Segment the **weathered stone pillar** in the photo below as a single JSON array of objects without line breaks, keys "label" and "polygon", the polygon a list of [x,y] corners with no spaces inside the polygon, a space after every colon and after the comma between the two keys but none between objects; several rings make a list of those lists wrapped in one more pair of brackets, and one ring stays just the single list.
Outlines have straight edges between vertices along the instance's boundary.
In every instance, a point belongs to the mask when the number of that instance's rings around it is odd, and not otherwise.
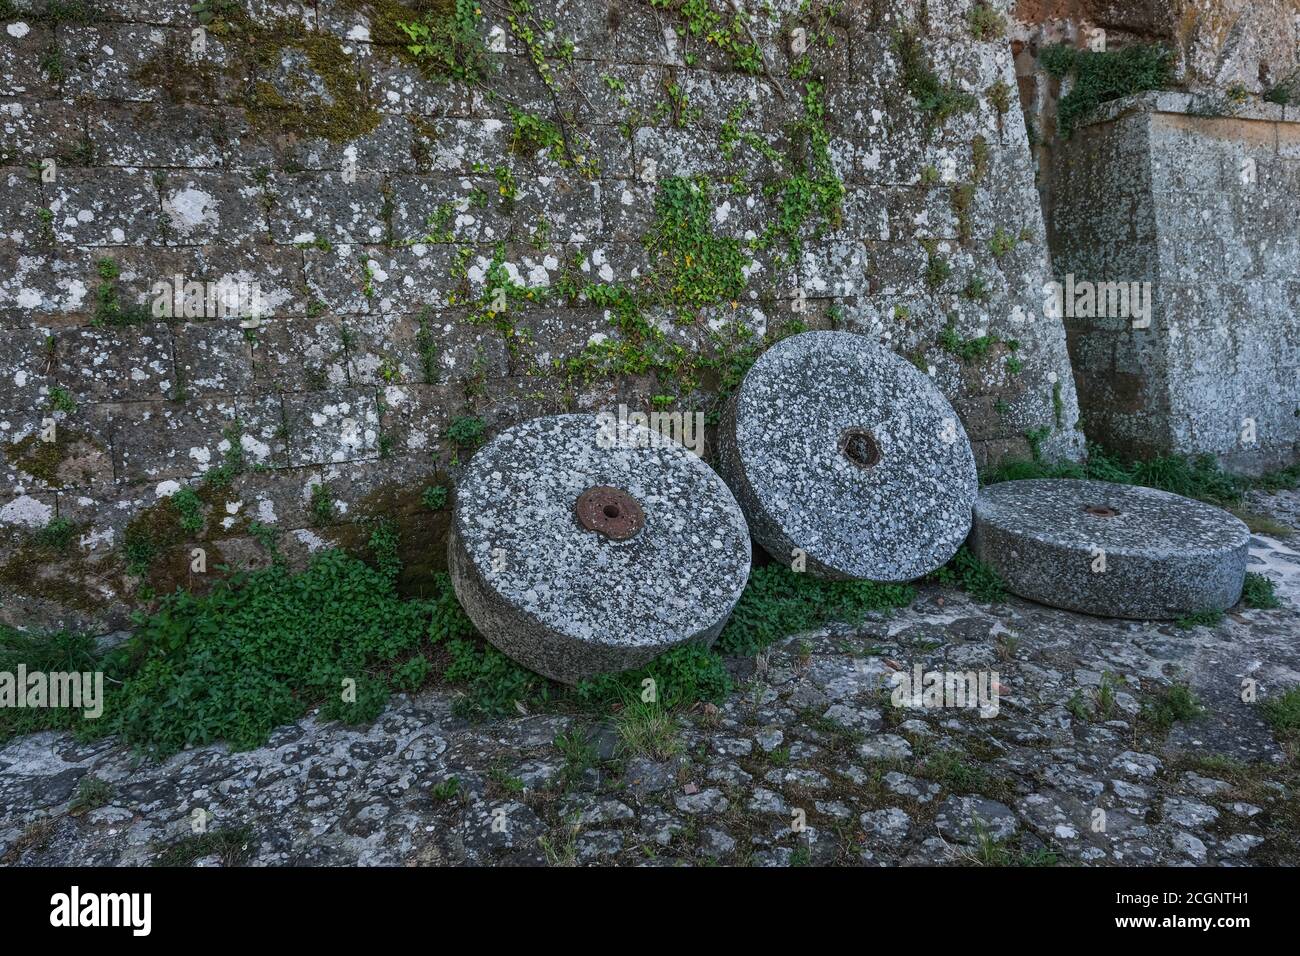
[{"label": "weathered stone pillar", "polygon": [[1114,102],[1097,111],[1058,151],[1054,172],[1053,255],[1085,429],[1107,447],[1130,455],[1214,453],[1229,467],[1250,472],[1292,462],[1300,450],[1300,109],[1265,103],[1236,105],[1222,97],[1152,92]]}]

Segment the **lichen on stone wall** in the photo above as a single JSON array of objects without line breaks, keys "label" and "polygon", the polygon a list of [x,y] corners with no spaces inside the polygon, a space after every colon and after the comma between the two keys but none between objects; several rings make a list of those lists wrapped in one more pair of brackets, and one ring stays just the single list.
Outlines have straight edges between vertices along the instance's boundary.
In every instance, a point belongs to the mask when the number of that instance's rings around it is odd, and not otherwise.
[{"label": "lichen on stone wall", "polygon": [[[57,492],[118,555],[137,598],[175,586],[203,586],[184,560],[190,545],[215,548],[230,565],[271,560],[270,543],[291,564],[335,542],[366,555],[376,522],[393,520],[408,565],[421,568],[416,541],[439,551],[443,517],[411,506],[436,475],[451,488],[474,447],[458,423],[479,421],[484,435],[531,415],[626,406],[701,412],[711,421],[746,369],[774,340],[808,327],[862,332],[907,354],[955,400],[983,462],[1028,450],[1077,455],[1073,391],[1060,340],[1036,312],[1046,268],[1018,117],[1007,110],[1011,63],[991,17],[932,3],[923,16],[888,5],[789,1],[745,11],[718,0],[347,0],[271,13],[216,4],[148,22],[129,3],[111,21],[64,25],[55,33],[69,66],[61,88],[33,84],[8,135],[9,151],[84,158],[60,164],[56,181],[16,185],[0,216],[30,223],[25,236],[43,227],[37,209],[50,211],[41,242],[27,242],[0,283],[0,312],[32,335],[1,354],[0,381],[19,380],[12,407],[56,400],[102,444],[96,463]],[[260,284],[266,306],[256,321],[201,310],[154,315],[157,282],[228,279]],[[202,530],[178,533],[173,512],[177,489],[201,499]],[[1016,341],[968,359],[939,345],[948,328],[959,342]],[[26,412],[14,416],[18,435],[31,435]],[[51,331],[55,361],[36,354]],[[246,467],[232,471],[229,453],[247,453]]]},{"label": "lichen on stone wall", "polygon": [[72,428],[60,427],[55,431],[53,440],[47,440],[39,433],[33,433],[14,443],[5,450],[5,455],[11,464],[25,474],[52,488],[86,486],[94,480],[93,471],[84,464],[85,457],[102,455],[105,451],[102,444]]}]

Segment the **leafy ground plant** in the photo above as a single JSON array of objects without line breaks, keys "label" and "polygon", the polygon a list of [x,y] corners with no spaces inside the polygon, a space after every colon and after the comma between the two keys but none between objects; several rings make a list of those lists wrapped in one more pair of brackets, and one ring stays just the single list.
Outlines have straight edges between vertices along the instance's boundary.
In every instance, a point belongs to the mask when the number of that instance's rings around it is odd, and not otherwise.
[{"label": "leafy ground plant", "polygon": [[479,32],[480,9],[476,0],[440,0],[418,20],[398,22],[397,26],[409,42],[405,49],[426,74],[438,79],[476,82],[486,78],[489,64],[487,51]]},{"label": "leafy ground plant", "polygon": [[[47,635],[30,635],[0,625],[0,672],[15,674],[21,664],[30,673],[85,673],[97,670],[99,663],[94,640],[88,636],[65,631]],[[72,729],[82,724],[82,711],[59,707],[21,708],[0,706],[0,741],[16,735],[50,729]]]},{"label": "leafy ground plant", "polygon": [[379,569],[335,549],[318,555],[304,571],[295,573],[280,563],[218,581],[206,595],[178,591],[162,599],[155,613],[139,616],[133,638],[104,657],[97,656],[92,638],[68,633],[39,637],[11,631],[0,632],[0,664],[8,671],[23,663],[30,671],[105,671],[104,715],[96,721],[81,720],[81,712],[58,708],[0,710],[0,737],[44,729],[73,729],[88,738],[114,732],[141,751],[162,757],[189,746],[224,740],[237,750],[261,745],[276,726],[297,719],[310,707],[321,703],[324,718],[363,722],[376,717],[393,689],[414,690],[433,670],[436,643],[466,639],[474,632],[455,599],[445,575],[437,577],[432,600],[404,601],[395,592],[393,568],[381,557]]},{"label": "leafy ground plant", "polygon": [[554,687],[545,678],[520,666],[489,644],[466,637],[453,640],[447,646],[452,659],[443,675],[449,683],[463,685],[464,693],[456,701],[454,709],[459,715],[479,719],[518,715],[520,707],[541,706],[555,694]]},{"label": "leafy ground plant", "polygon": [[109,667],[126,675],[120,689],[110,695],[103,724],[143,750],[165,755],[185,747],[226,739],[236,750],[259,746],[276,726],[297,719],[313,704],[322,703],[325,717],[360,722],[376,717],[387,698],[395,669],[450,632],[446,620],[435,630],[432,604],[399,600],[390,575],[336,550],[320,554],[305,571],[295,574],[278,565],[218,582],[209,593],[200,597],[180,591],[164,599],[156,613],[143,620],[131,640],[114,654]]},{"label": "leafy ground plant", "polygon": [[995,603],[1005,600],[1007,593],[1005,584],[993,568],[979,560],[964,544],[949,562],[929,576],[929,580],[947,586],[960,588],[982,603]]},{"label": "leafy ground plant", "polygon": [[1249,607],[1259,609],[1275,609],[1281,607],[1281,602],[1276,593],[1274,581],[1266,576],[1255,572],[1248,572],[1245,577],[1242,595],[1242,601]]},{"label": "leafy ground plant", "polygon": [[581,683],[575,691],[578,701],[588,708],[603,711],[649,696],[653,702],[669,709],[702,701],[720,703],[731,690],[731,682],[721,658],[714,652],[696,645],[685,645],[663,654],[644,667],[612,675],[606,675]]},{"label": "leafy ground plant", "polygon": [[1219,625],[1222,621],[1224,616],[1222,611],[1217,609],[1205,609],[1181,617],[1175,622],[1177,627],[1184,630],[1190,630],[1199,626],[1214,627]]},{"label": "leafy ground plant", "polygon": [[773,564],[754,569],[749,584],[717,642],[724,653],[749,654],[791,634],[815,628],[830,622],[857,624],[870,612],[908,607],[915,596],[915,590],[909,586],[857,581],[826,581],[792,571],[783,565]]}]

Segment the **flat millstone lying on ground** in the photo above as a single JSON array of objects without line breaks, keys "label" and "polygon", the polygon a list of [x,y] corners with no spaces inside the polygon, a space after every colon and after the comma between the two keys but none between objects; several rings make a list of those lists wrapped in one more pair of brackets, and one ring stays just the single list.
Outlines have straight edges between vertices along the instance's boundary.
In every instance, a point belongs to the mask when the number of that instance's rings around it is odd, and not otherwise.
[{"label": "flat millstone lying on ground", "polygon": [[[1300,670],[1300,553],[1279,541],[1256,536],[1251,566],[1272,576],[1286,605],[1272,612],[1236,608],[1218,626],[1193,628],[1090,617],[1023,601],[981,606],[952,588],[926,584],[916,605],[891,616],[781,641],[762,657],[728,661],[738,685],[715,712],[697,707],[676,715],[678,753],[668,758],[614,751],[619,736],[595,718],[550,712],[474,724],[455,716],[453,688],[397,697],[373,725],[355,728],[309,716],[276,731],[267,746],[237,754],[218,744],[187,750],[161,763],[142,761],[112,738],[83,744],[67,733],[42,733],[0,744],[0,865],[149,865],[167,853],[198,865],[477,865],[561,862],[628,866],[821,863],[884,865],[1055,861],[1067,865],[1300,865],[1300,831],[1294,823],[1300,768],[1275,740],[1259,705],[1291,684]],[[994,669],[1004,690],[996,718],[953,709],[892,710],[877,688],[887,674],[919,664],[930,668]],[[1139,712],[1181,682],[1189,684],[1205,711],[1165,732],[1142,723]],[[559,736],[593,740],[589,764],[555,743]],[[78,803],[77,793],[98,779],[102,805]],[[1240,699],[1243,676],[1260,682],[1256,704]],[[196,809],[209,813],[206,839],[192,834]],[[793,811],[806,811],[807,830],[792,831]],[[1094,828],[1097,808],[1106,811],[1104,831]]]},{"label": "flat millstone lying on ground", "polygon": [[[562,415],[526,421],[499,434],[473,457],[459,486],[449,545],[451,574],[458,598],[484,637],[519,663],[555,680],[572,684],[595,675],[637,667],[685,642],[713,643],[748,582],[751,550],[743,515],[725,484],[705,463],[684,447],[644,427],[593,415]],[[627,492],[633,503],[599,499],[595,518],[616,524],[638,505],[645,524],[623,540],[581,525],[574,508],[584,491],[605,487]]]},{"label": "flat millstone lying on ground", "polygon": [[753,537],[778,561],[791,565],[797,548],[806,553],[808,572],[822,577],[900,582],[917,578],[946,563],[967,536],[977,483],[974,459],[965,431],[948,401],[930,379],[905,360],[860,335],[842,332],[811,332],[790,337],[767,350],[752,367],[727,408],[720,430],[719,467],[745,512]]},{"label": "flat millstone lying on ground", "polygon": [[995,484],[982,489],[976,503],[972,548],[977,557],[994,568],[1015,594],[1049,605],[1109,617],[1144,619],[1176,619],[1204,611],[1222,611],[1240,599],[1248,557],[1250,533],[1244,522],[1214,506],[1151,488],[1071,479],[1039,479]]}]

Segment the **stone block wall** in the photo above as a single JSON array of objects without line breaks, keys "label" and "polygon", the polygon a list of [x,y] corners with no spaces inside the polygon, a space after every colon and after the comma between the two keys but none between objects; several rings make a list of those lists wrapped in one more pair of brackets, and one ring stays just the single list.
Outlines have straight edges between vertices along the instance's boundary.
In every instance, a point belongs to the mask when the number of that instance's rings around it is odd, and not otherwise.
[{"label": "stone block wall", "polygon": [[1054,174],[1053,266],[1061,280],[1150,283],[1152,309],[1149,328],[1119,315],[1065,318],[1084,422],[1090,437],[1132,456],[1211,452],[1233,469],[1249,472],[1290,464],[1300,455],[1300,109],[1269,104],[1243,105],[1226,110],[1203,96],[1153,92],[1106,105],[1059,151]]},{"label": "stone block wall", "polygon": [[[195,13],[189,0],[130,0],[110,5],[0,0],[0,614],[6,624],[108,628],[122,624],[128,611],[177,586],[202,589],[231,569],[265,564],[275,550],[293,563],[332,543],[367,553],[376,530],[397,529],[412,594],[443,564],[447,513],[424,489],[449,487],[483,435],[527,417],[567,410],[666,409],[716,415],[720,402],[761,348],[798,327],[852,329],[893,347],[933,375],[961,413],[983,466],[1009,455],[1079,456],[1082,449],[1063,326],[1041,314],[1047,247],[1006,38],[972,36],[969,0],[756,3],[696,5],[625,0],[316,0],[210,0]],[[257,315],[215,316],[199,302],[218,283],[259,292]],[[961,105],[946,117],[918,102],[916,71],[933,76]],[[158,284],[207,284],[160,315]],[[402,24],[433,26],[433,54],[415,54]],[[900,56],[902,34],[916,36],[910,61]]]},{"label": "stone block wall", "polygon": [[1114,50],[1138,44],[1156,44],[1170,51],[1171,83],[1181,90],[1203,94],[1208,102],[1223,101],[1230,91],[1235,96],[1262,96],[1283,88],[1300,98],[1300,0],[1018,0],[1013,9],[1012,47],[1021,102],[1026,115],[1032,154],[1040,170],[1039,184],[1045,219],[1050,230],[1054,207],[1052,166],[1055,153],[1064,146],[1057,127],[1057,107],[1062,96],[1068,93],[1072,80],[1053,77],[1040,62],[1043,51],[1059,43],[1072,47]]}]

